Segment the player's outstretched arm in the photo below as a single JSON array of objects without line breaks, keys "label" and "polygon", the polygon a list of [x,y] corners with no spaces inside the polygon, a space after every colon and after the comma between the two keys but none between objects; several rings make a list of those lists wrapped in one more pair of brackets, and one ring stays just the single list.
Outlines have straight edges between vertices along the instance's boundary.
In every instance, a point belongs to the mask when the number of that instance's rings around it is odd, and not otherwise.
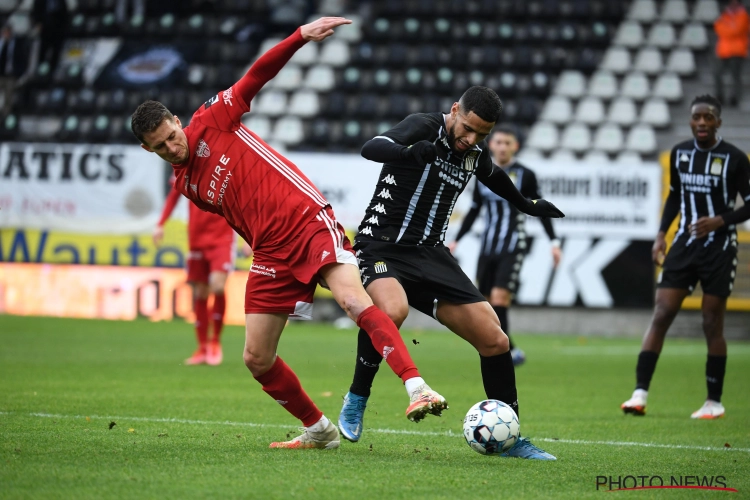
[{"label": "player's outstretched arm", "polygon": [[171,189],[166,198],[162,213],[153,232],[152,237],[155,245],[159,246],[163,240],[164,232],[163,227],[165,223],[170,216],[178,202],[180,197],[180,194],[173,184]]},{"label": "player's outstretched arm", "polygon": [[540,217],[561,218],[565,215],[550,202],[542,199],[532,200],[524,197],[520,192],[504,170],[494,165],[490,173],[485,175],[477,174],[478,180],[496,194],[504,198],[521,211],[529,215]]}]

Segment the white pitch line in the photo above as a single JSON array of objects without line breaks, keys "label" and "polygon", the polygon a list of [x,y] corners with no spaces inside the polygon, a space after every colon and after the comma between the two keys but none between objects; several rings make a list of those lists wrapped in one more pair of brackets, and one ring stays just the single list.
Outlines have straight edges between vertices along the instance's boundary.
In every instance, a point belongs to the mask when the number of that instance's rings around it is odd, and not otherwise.
[{"label": "white pitch line", "polygon": [[[29,413],[24,415],[45,418],[96,419],[164,423],[174,423],[194,425],[218,425],[263,428],[291,428],[295,425],[264,424],[245,422],[221,421],[211,421],[173,418],[146,417],[81,415],[67,415],[44,413]],[[667,444],[635,442],[561,439],[553,438],[545,438],[535,437],[535,441],[554,443],[614,446],[629,446],[638,447],[711,451],[729,451],[750,453],[750,448],[736,448]],[[439,432],[371,428],[366,431],[384,434],[392,434],[439,437],[458,437],[463,435],[450,430]],[[12,415],[16,412],[0,412],[0,415]]]}]

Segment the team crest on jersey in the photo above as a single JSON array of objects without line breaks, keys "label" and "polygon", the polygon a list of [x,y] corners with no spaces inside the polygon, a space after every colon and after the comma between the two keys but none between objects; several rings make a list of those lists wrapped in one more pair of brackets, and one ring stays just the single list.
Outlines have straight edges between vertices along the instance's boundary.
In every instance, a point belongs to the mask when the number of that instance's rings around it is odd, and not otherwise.
[{"label": "team crest on jersey", "polygon": [[387,272],[387,267],[386,263],[382,261],[379,261],[374,264],[374,269],[376,273],[382,273]]},{"label": "team crest on jersey", "polygon": [[215,95],[212,98],[205,102],[204,108],[207,109],[211,106],[219,101],[219,94]]},{"label": "team crest on jersey", "polygon": [[208,158],[210,155],[210,150],[206,142],[202,139],[200,139],[196,149],[196,155],[199,157],[204,158]]},{"label": "team crest on jersey", "polygon": [[464,159],[464,163],[463,167],[466,171],[470,172],[474,171],[476,167],[476,163],[481,151],[476,150],[472,150],[467,152]]},{"label": "team crest on jersey", "polygon": [[721,174],[723,170],[723,160],[720,158],[714,158],[712,161],[710,168],[710,173],[713,175],[721,175]]}]

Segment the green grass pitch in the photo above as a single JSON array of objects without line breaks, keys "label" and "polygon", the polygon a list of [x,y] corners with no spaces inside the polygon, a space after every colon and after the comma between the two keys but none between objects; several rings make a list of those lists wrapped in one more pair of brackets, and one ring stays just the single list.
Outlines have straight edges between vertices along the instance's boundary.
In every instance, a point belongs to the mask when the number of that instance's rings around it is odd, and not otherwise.
[{"label": "green grass pitch", "polygon": [[[668,339],[651,387],[648,415],[642,418],[622,415],[618,405],[632,392],[639,340],[517,335],[517,341],[526,351],[529,361],[517,370],[523,435],[559,458],[556,463],[479,456],[461,438],[462,417],[471,405],[484,398],[476,353],[459,338],[444,332],[404,331],[404,338],[425,379],[448,399],[451,408],[440,418],[430,417],[416,425],[403,417],[408,400],[400,381],[383,365],[365,416],[365,434],[357,445],[343,441],[339,450],[270,450],[267,443],[295,435],[298,423],[261,390],[242,363],[243,331],[229,326],[224,338],[225,362],[221,367],[185,367],[181,363],[193,350],[192,326],[182,323],[118,322],[0,316],[0,498],[467,498],[579,498],[617,495],[621,498],[750,498],[750,344],[731,342],[724,397],[728,417],[717,421],[693,421],[688,417],[705,399],[705,345],[699,340]],[[280,353],[298,374],[305,388],[329,418],[336,419],[351,377],[357,332],[307,323],[292,323],[281,338]],[[627,476],[724,477],[725,485],[739,492],[697,490],[596,491],[597,476]]]}]

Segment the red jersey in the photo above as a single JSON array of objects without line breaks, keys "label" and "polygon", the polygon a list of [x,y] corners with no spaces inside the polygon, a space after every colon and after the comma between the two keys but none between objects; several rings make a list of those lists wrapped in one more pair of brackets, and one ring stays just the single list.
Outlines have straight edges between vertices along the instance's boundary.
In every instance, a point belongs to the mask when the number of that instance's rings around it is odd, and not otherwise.
[{"label": "red jersey", "polygon": [[251,131],[241,124],[240,119],[250,108],[249,103],[265,83],[274,77],[295,52],[305,43],[299,30],[264,54],[234,86],[217,94],[195,112],[189,125],[184,129],[188,142],[189,157],[185,163],[173,166],[176,177],[175,187],[201,209],[222,215],[229,223],[251,246],[255,252],[269,252],[282,247],[301,231],[328,203],[320,192],[296,166],[277,152]]},{"label": "red jersey", "polygon": [[[222,246],[233,246],[235,242],[234,231],[224,218],[219,215],[201,210],[193,203],[189,201],[188,234],[188,241],[190,250]],[[179,200],[181,194],[174,188],[174,176],[172,182],[172,188],[168,195],[158,224],[163,225],[170,216]]]}]

